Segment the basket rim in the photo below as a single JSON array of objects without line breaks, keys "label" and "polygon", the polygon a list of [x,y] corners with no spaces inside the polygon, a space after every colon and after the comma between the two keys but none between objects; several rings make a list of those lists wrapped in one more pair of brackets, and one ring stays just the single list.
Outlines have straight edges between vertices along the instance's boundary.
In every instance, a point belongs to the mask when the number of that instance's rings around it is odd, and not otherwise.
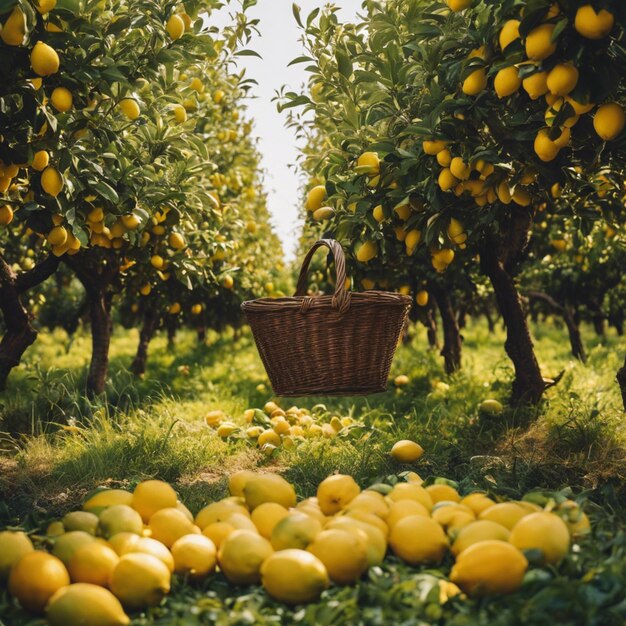
[{"label": "basket rim", "polygon": [[[325,294],[313,296],[288,296],[277,298],[265,297],[242,302],[241,307],[244,311],[267,310],[271,308],[275,310],[282,309],[301,309],[303,301],[309,300],[310,308],[324,308],[331,307],[334,296]],[[351,292],[351,304],[364,305],[376,305],[399,306],[406,307],[412,303],[412,297],[394,292],[375,290],[368,290],[363,292]]]}]

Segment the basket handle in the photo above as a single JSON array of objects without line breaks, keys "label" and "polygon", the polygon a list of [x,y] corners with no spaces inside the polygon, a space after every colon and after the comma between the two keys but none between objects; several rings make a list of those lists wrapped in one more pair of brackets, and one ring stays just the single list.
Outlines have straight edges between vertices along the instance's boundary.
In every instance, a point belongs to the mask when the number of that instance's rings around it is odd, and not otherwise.
[{"label": "basket handle", "polygon": [[346,312],[350,306],[351,294],[349,290],[345,288],[346,276],[346,265],[345,256],[341,244],[333,239],[320,239],[311,248],[305,257],[302,266],[294,296],[305,296],[306,293],[309,265],[312,258],[317,249],[323,246],[328,247],[334,258],[336,273],[336,280],[335,291],[332,300],[332,307],[338,309],[341,314]]}]

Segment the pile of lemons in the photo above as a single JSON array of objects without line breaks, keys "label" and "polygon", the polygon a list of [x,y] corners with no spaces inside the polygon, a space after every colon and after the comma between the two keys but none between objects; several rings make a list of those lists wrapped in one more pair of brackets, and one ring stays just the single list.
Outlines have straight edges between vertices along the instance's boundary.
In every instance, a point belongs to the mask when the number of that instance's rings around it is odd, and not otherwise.
[{"label": "pile of lemons", "polygon": [[[556,564],[568,554],[572,540],[589,531],[589,519],[575,502],[549,500],[544,508],[529,500],[497,502],[481,491],[462,496],[452,482],[441,478],[426,487],[415,472],[406,473],[405,480],[394,485],[379,483],[362,490],[350,475],[333,474],[319,484],[316,496],[298,501],[294,487],[280,475],[243,470],[228,476],[229,497],[209,503],[193,516],[169,484],[155,479],[139,483],[133,492],[119,489],[100,490],[86,499],[81,510],[70,512],[61,520],[50,523],[45,536],[33,536],[38,548],[23,531],[0,532],[0,582],[26,611],[45,614],[50,626],[74,626],[80,624],[128,625],[127,612],[158,605],[170,589],[173,573],[192,583],[212,576],[218,569],[233,586],[260,584],[273,599],[292,605],[315,602],[329,585],[355,584],[372,566],[380,566],[390,553],[411,566],[437,567],[449,553],[455,559],[448,578],[441,571],[441,603],[454,595],[484,596],[514,592],[521,584],[530,560],[538,565]],[[397,442],[392,453],[415,458],[417,443]]]},{"label": "pile of lemons", "polygon": [[311,410],[294,406],[285,410],[273,401],[269,401],[261,408],[249,408],[244,413],[242,423],[234,421],[223,410],[210,410],[203,419],[207,425],[215,429],[218,436],[226,440],[234,440],[243,439],[259,447],[265,454],[270,455],[280,448],[287,449],[294,448],[308,439],[322,438],[331,439],[339,435],[344,436],[356,429],[363,430],[364,426],[349,415],[342,417],[329,413],[324,405],[316,405]]}]

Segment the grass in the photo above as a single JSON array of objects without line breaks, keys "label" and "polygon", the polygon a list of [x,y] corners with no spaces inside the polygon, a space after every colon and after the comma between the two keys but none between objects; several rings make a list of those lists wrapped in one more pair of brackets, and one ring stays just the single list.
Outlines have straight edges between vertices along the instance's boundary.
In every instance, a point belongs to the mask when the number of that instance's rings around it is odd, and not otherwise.
[{"label": "grass", "polygon": [[[234,595],[219,576],[199,589],[179,584],[164,606],[134,620],[133,624],[209,624],[219,624],[354,623],[387,623],[391,618],[400,623],[475,624],[540,624],[541,612],[559,610],[563,623],[613,625],[614,593],[626,590],[624,520],[626,497],[626,425],[614,376],[626,347],[625,340],[612,336],[600,338],[585,330],[589,359],[586,366],[570,358],[565,333],[548,322],[534,329],[538,356],[547,375],[565,372],[557,386],[549,390],[530,427],[519,427],[528,416],[508,407],[500,417],[481,415],[477,406],[488,396],[505,402],[513,372],[503,351],[503,331],[491,335],[480,323],[464,330],[464,370],[448,378],[438,355],[426,349],[425,333],[417,328],[410,342],[398,350],[392,374],[407,373],[409,386],[364,398],[303,398],[283,403],[309,407],[323,402],[333,414],[354,416],[367,426],[368,437],[313,440],[268,458],[243,441],[223,441],[203,422],[204,413],[217,407],[242,423],[245,408],[263,405],[270,397],[269,385],[250,336],[212,335],[200,346],[192,333],[181,333],[173,350],[160,335],[153,341],[147,376],[137,381],[126,370],[136,346],[137,332],[119,332],[113,339],[110,380],[105,400],[86,400],[83,390],[89,348],[87,336],[79,335],[71,341],[60,331],[43,335],[12,378],[7,393],[0,398],[0,526],[21,524],[33,530],[79,505],[85,494],[99,485],[131,487],[146,477],[159,477],[172,483],[192,511],[225,494],[227,473],[240,468],[269,467],[283,471],[302,497],[314,494],[317,483],[333,471],[351,473],[363,486],[407,469],[391,460],[387,452],[397,438],[417,439],[427,452],[416,468],[422,476],[444,476],[459,481],[462,489],[481,487],[497,495],[517,497],[530,490],[554,491],[567,488],[587,499],[595,534],[583,551],[556,571],[536,570],[539,579],[527,581],[517,600],[438,605],[430,572],[409,569],[394,560],[355,588],[329,590],[325,601],[299,612],[287,611],[253,588]],[[26,624],[22,614],[14,613],[8,624]]]}]

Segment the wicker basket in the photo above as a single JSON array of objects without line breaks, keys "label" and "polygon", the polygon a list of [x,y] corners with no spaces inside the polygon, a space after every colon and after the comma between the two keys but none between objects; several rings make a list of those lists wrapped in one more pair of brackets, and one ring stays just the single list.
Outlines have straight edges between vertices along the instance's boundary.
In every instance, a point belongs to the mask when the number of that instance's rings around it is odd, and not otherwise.
[{"label": "wicker basket", "polygon": [[[244,302],[242,308],[252,329],[256,344],[275,393],[280,396],[326,395],[363,395],[385,391],[390,366],[411,302],[411,298],[396,293],[376,291],[351,292],[345,288],[346,272],[345,257],[341,246],[336,240],[324,239],[315,243],[304,260],[294,297],[265,298]],[[321,246],[329,247],[334,257],[336,270],[336,289],[334,295],[306,296],[308,266],[314,253]]]}]

